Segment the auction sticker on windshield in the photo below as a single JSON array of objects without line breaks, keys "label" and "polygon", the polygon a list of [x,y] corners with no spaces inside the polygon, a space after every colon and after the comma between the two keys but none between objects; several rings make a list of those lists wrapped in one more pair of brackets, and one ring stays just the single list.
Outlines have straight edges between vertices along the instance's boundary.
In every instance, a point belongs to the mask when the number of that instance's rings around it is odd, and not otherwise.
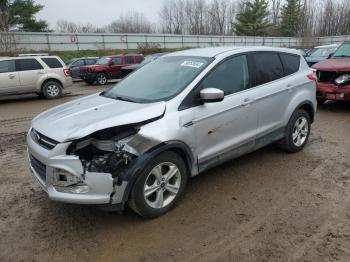
[{"label": "auction sticker on windshield", "polygon": [[201,62],[191,61],[184,61],[181,65],[181,66],[185,66],[190,67],[199,68],[205,64]]}]

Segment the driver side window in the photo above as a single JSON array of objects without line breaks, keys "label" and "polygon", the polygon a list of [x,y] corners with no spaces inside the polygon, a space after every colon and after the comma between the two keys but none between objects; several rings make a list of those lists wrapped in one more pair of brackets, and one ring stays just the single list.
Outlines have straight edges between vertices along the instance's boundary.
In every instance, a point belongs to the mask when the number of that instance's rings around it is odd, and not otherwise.
[{"label": "driver side window", "polygon": [[248,60],[247,55],[240,55],[228,59],[223,62],[214,68],[202,81],[184,100],[180,106],[178,110],[185,110],[192,107],[198,106],[202,104],[200,97],[200,91],[205,88],[216,88],[224,91],[225,95],[229,95],[246,89],[250,88],[250,82],[248,64]]},{"label": "driver side window", "polygon": [[208,76],[204,80],[201,85],[201,89],[208,88],[215,88],[220,89],[224,91],[225,95],[229,95],[249,88],[249,75],[248,64],[246,55],[241,55],[229,59],[220,64],[210,72]]},{"label": "driver side window", "polygon": [[114,65],[118,65],[122,64],[122,60],[121,57],[115,57],[114,59],[113,57],[112,64]]}]

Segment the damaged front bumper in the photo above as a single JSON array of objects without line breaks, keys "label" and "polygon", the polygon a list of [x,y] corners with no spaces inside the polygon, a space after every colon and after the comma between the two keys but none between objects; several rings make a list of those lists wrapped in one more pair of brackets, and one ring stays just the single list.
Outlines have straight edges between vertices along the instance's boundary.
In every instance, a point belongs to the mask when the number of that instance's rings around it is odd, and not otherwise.
[{"label": "damaged front bumper", "polygon": [[35,141],[33,139],[29,131],[27,136],[28,156],[32,173],[43,189],[48,195],[50,199],[57,201],[76,204],[103,205],[122,204],[125,198],[124,196],[128,182],[126,181],[119,181],[109,173],[105,173],[89,172],[85,171],[79,157],[71,155],[66,155],[66,150],[71,143],[59,143],[53,149],[49,150],[43,147]]},{"label": "damaged front bumper", "polygon": [[338,86],[332,83],[328,83],[318,82],[317,85],[317,91],[316,95],[317,99],[325,100],[344,101],[350,101],[350,86],[347,85],[343,86]]}]

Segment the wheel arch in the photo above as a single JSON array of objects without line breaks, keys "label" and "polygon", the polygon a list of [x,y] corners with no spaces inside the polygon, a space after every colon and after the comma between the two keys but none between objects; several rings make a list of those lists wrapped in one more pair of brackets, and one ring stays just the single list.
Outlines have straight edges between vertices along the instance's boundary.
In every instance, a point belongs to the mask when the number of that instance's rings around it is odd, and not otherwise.
[{"label": "wheel arch", "polygon": [[151,148],[139,157],[135,164],[129,170],[121,180],[127,180],[128,183],[124,194],[122,204],[124,205],[129,199],[131,191],[140,173],[145,167],[150,160],[160,154],[167,151],[171,151],[177,153],[184,160],[189,176],[189,177],[194,176],[198,174],[198,167],[196,159],[193,154],[189,146],[183,142],[179,141],[166,141],[168,142],[163,142]]},{"label": "wheel arch", "polygon": [[298,106],[297,110],[303,109],[304,110],[309,114],[311,122],[312,123],[314,122],[315,112],[314,108],[311,102],[306,101],[306,102],[303,103]]},{"label": "wheel arch", "polygon": [[316,108],[314,105],[314,103],[309,100],[304,100],[303,102],[297,103],[291,103],[288,110],[288,114],[286,119],[285,126],[287,125],[290,119],[294,113],[298,110],[302,109],[306,111],[309,114],[310,118],[312,124],[314,121],[315,116]]},{"label": "wheel arch", "polygon": [[56,82],[60,84],[61,88],[63,88],[63,85],[61,81],[55,78],[49,78],[44,81],[43,82],[41,85],[41,91],[43,94],[43,90],[46,83],[51,82]]}]

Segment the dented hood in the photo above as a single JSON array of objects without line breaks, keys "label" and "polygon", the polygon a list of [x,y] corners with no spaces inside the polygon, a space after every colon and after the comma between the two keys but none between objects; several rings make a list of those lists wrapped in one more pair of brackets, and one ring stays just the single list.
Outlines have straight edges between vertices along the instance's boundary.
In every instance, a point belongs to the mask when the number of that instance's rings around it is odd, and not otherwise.
[{"label": "dented hood", "polygon": [[33,128],[44,135],[59,142],[64,142],[84,137],[95,132],[106,128],[143,122],[161,116],[165,110],[165,102],[160,102],[148,104],[134,103],[103,97],[97,94],[79,99],[53,108],[37,116],[32,123]]},{"label": "dented hood", "polygon": [[350,58],[335,58],[331,59],[328,59],[314,65],[311,67],[317,70],[324,71],[338,72],[339,71],[350,71]]}]

